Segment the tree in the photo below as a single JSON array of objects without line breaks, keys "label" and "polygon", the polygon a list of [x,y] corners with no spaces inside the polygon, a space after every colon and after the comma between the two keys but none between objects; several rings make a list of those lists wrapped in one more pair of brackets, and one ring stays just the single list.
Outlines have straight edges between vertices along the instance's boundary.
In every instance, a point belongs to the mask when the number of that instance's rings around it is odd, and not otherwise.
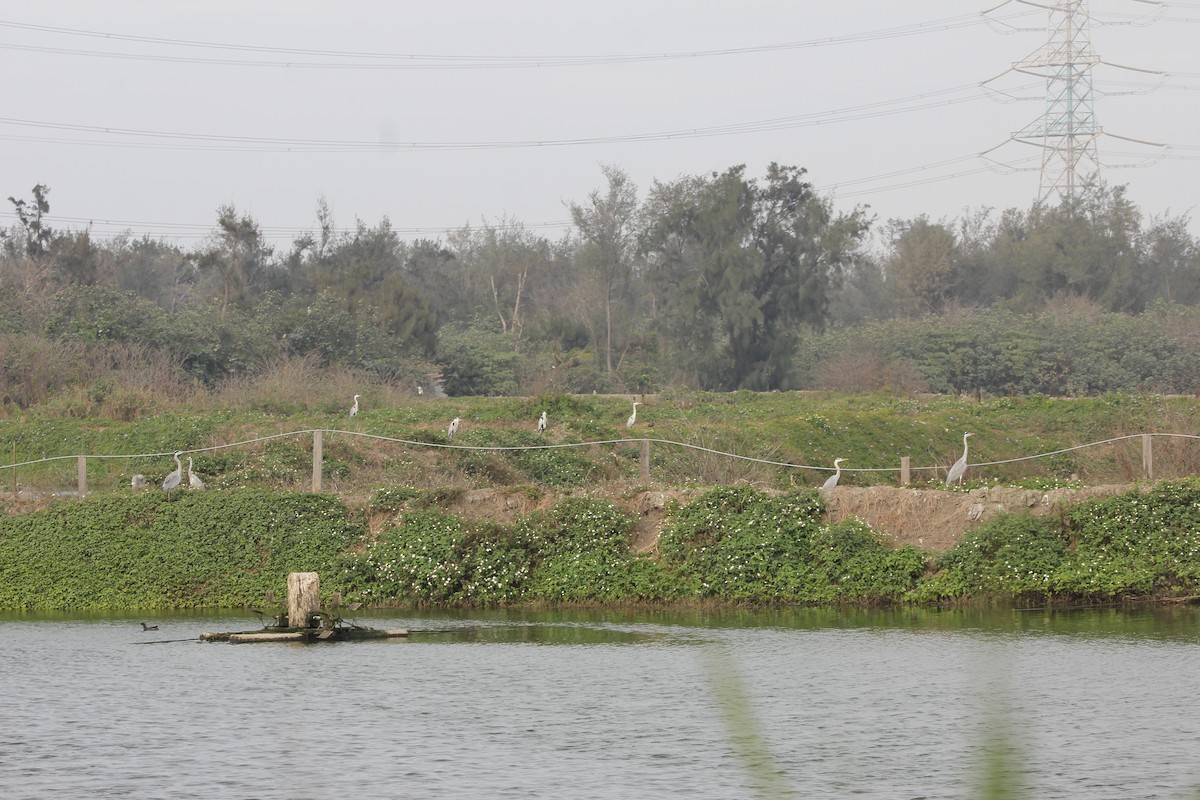
[{"label": "tree", "polygon": [[111,283],[111,262],[106,251],[93,242],[89,231],[85,230],[81,232],[68,232],[53,239],[48,249],[48,256],[60,280],[69,285],[93,285],[101,281]]},{"label": "tree", "polygon": [[20,236],[18,242],[13,242],[10,234],[4,233],[3,237],[10,255],[17,255],[19,251],[29,258],[39,259],[45,256],[54,234],[53,230],[45,223],[43,217],[51,210],[47,197],[50,188],[40,183],[33,187],[33,201],[18,200],[11,196],[7,199],[13,204],[17,216]]},{"label": "tree", "polygon": [[1145,288],[1145,302],[1148,307],[1155,300],[1193,305],[1200,301],[1200,247],[1189,231],[1189,221],[1187,217],[1154,219],[1143,237],[1140,249],[1143,264],[1142,273],[1144,278],[1140,285]]},{"label": "tree", "polygon": [[615,166],[604,164],[601,168],[608,182],[607,192],[602,195],[598,189],[590,193],[587,205],[571,203],[569,207],[574,225],[578,230],[583,242],[579,256],[589,274],[599,285],[604,314],[605,348],[605,369],[610,376],[613,370],[613,324],[615,295],[627,293],[636,243],[635,216],[638,208],[636,187],[627,174]]},{"label": "tree", "polygon": [[910,221],[892,220],[887,229],[891,245],[891,252],[885,262],[886,273],[899,293],[901,303],[909,312],[926,313],[940,311],[947,299],[953,294],[958,261],[957,244],[954,232],[945,222],[933,223],[924,214]]},{"label": "tree", "polygon": [[272,249],[263,240],[257,222],[249,215],[239,216],[232,204],[219,207],[217,220],[219,231],[198,262],[201,270],[214,270],[220,275],[221,287],[220,321],[224,322],[227,311],[231,303],[242,304],[249,300],[263,277]]},{"label": "tree", "polygon": [[856,258],[869,223],[861,208],[838,216],[803,178],[804,169],[771,163],[764,181],[748,180],[741,165],[703,179],[684,179],[668,185],[656,184],[647,203],[650,219],[641,246],[648,259],[648,277],[653,286],[659,326],[675,352],[689,352],[683,360],[703,384],[715,388],[779,389],[788,386],[802,325],[820,329],[827,318],[832,287],[838,282],[842,269]]}]

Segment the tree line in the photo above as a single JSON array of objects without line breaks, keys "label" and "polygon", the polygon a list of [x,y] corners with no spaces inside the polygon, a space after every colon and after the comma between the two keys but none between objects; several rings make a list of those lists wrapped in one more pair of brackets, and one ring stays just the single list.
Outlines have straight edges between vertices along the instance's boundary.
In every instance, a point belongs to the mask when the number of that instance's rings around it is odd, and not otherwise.
[{"label": "tree line", "polygon": [[968,209],[957,219],[878,220],[865,205],[842,209],[814,189],[802,168],[771,163],[759,178],[741,167],[654,183],[643,193],[619,166],[602,166],[603,185],[567,207],[573,224],[559,239],[548,238],[511,219],[411,241],[401,239],[388,218],[339,230],[326,202],[318,201],[315,226],[283,248],[270,245],[256,220],[232,206],[219,207],[214,228],[198,246],[187,248],[147,236],[94,237],[90,231],[53,228],[49,187],[38,184],[28,198],[9,197],[17,221],[0,234],[0,377],[5,403],[26,406],[95,375],[98,361],[118,370],[148,363],[205,387],[262,371],[282,359],[304,358],[398,386],[426,385],[436,376],[450,395],[653,391],[669,388],[776,390],[823,386],[855,390],[891,386],[934,391],[1082,394],[1130,388],[1183,391],[1200,384],[1192,353],[1199,332],[1200,256],[1186,216],[1146,218],[1119,187],[1104,187],[1077,201],[1020,210]]}]

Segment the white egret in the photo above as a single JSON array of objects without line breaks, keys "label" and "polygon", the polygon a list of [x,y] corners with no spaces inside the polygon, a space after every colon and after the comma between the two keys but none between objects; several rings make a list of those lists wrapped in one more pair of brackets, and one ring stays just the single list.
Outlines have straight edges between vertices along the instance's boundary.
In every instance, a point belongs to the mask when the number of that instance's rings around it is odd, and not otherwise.
[{"label": "white egret", "polygon": [[450,422],[447,432],[447,438],[451,439],[458,431],[460,423],[460,418],[456,417]]},{"label": "white egret", "polygon": [[955,482],[961,482],[967,467],[967,461],[968,449],[967,438],[973,434],[969,432],[963,434],[964,451],[962,456],[953,464],[948,473],[945,483],[948,487]]},{"label": "white egret", "polygon": [[356,394],[353,399],[353,404],[348,415],[352,418],[356,417],[358,413],[359,409],[359,400],[361,396]]},{"label": "white egret", "polygon": [[139,473],[134,475],[131,480],[131,486],[133,490],[140,491],[145,490],[148,485],[147,481],[144,475]]},{"label": "white egret", "polygon": [[423,395],[423,387],[419,384],[416,388],[416,390],[418,395]]},{"label": "white egret", "polygon": [[630,429],[635,425],[637,413],[636,412],[637,406],[641,404],[640,401],[634,401],[632,405],[633,405],[633,409],[632,413],[627,420],[627,429]]},{"label": "white egret", "polygon": [[167,475],[162,484],[162,491],[169,491],[179,486],[182,478],[182,463],[180,459],[181,451],[176,451],[173,456],[177,466],[176,469]]},{"label": "white egret", "polygon": [[837,486],[840,478],[841,470],[840,464],[849,459],[843,458],[835,458],[834,463],[835,472],[823,484],[821,488],[823,490],[828,490]]},{"label": "white egret", "polygon": [[195,490],[203,490],[205,485],[198,475],[193,472],[193,459],[189,455],[188,462],[188,468],[187,472],[188,476],[189,488]]},{"label": "white egret", "polygon": [[547,412],[543,411],[540,416],[537,425],[538,430],[539,434],[544,434],[548,424]]}]

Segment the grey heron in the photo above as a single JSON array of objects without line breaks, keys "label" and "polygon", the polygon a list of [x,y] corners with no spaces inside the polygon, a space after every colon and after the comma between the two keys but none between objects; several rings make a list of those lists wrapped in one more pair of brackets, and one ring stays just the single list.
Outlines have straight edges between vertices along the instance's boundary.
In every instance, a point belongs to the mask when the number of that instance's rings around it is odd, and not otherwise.
[{"label": "grey heron", "polygon": [[849,459],[843,458],[835,458],[834,463],[835,472],[823,484],[821,488],[823,490],[828,490],[837,486],[840,478],[841,470],[840,464]]},{"label": "grey heron", "polygon": [[537,426],[539,434],[544,434],[548,424],[547,412],[543,411],[540,416],[538,420]]},{"label": "grey heron", "polygon": [[359,409],[359,400],[361,396],[356,394],[353,398],[353,404],[348,415],[352,418],[356,417],[358,413]]},{"label": "grey heron", "polygon": [[188,471],[187,469],[189,488],[195,490],[203,490],[205,485],[198,475],[193,472],[193,460],[191,456],[189,456],[188,461]]},{"label": "grey heron", "polygon": [[631,429],[634,425],[636,421],[637,411],[636,413],[637,406],[641,404],[640,401],[634,401],[632,405],[633,407],[632,413],[627,420],[627,429]]},{"label": "grey heron", "polygon": [[460,423],[460,418],[456,417],[450,422],[447,432],[447,438],[451,440],[458,431]]},{"label": "grey heron", "polygon": [[177,466],[175,470],[169,473],[163,481],[162,486],[162,491],[169,491],[179,486],[182,478],[182,464],[180,459],[181,451],[177,451],[172,455]]},{"label": "grey heron", "polygon": [[968,446],[967,439],[973,434],[969,432],[963,434],[964,453],[953,465],[948,472],[945,483],[948,487],[955,482],[961,482],[967,467]]},{"label": "grey heron", "polygon": [[140,491],[145,490],[148,485],[147,481],[144,475],[139,473],[132,476],[131,483],[132,490]]}]

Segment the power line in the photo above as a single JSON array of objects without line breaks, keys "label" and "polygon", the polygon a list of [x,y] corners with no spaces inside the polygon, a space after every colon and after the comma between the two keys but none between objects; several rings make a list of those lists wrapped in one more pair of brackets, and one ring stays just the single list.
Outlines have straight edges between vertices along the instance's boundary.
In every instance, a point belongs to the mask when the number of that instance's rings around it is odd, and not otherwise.
[{"label": "power line", "polygon": [[[908,36],[947,31],[987,24],[979,14],[967,14],[861,33],[789,42],[741,47],[659,53],[626,53],[572,56],[556,55],[521,56],[411,53],[386,53],[249,45],[125,34],[0,20],[0,27],[49,34],[164,46],[311,58],[360,59],[356,62],[322,61],[262,61],[84,50],[6,43],[0,43],[0,49],[76,56],[225,66],[310,69],[420,70],[443,69],[536,69],[683,60],[756,54],[869,42]],[[1011,15],[1015,19],[1029,12]]]},{"label": "power line", "polygon": [[[178,131],[163,131],[0,117],[0,125],[89,134],[106,137],[135,137],[133,141],[0,135],[4,140],[87,146],[129,147],[229,152],[358,152],[363,153],[429,151],[491,150],[631,143],[714,137],[792,129],[896,115],[980,100],[990,96],[977,83],[962,85],[892,100],[881,101],[814,113],[711,126],[642,133],[554,139],[459,141],[396,141],[313,139],[212,134]],[[951,96],[967,90],[975,91],[960,98]]]}]

